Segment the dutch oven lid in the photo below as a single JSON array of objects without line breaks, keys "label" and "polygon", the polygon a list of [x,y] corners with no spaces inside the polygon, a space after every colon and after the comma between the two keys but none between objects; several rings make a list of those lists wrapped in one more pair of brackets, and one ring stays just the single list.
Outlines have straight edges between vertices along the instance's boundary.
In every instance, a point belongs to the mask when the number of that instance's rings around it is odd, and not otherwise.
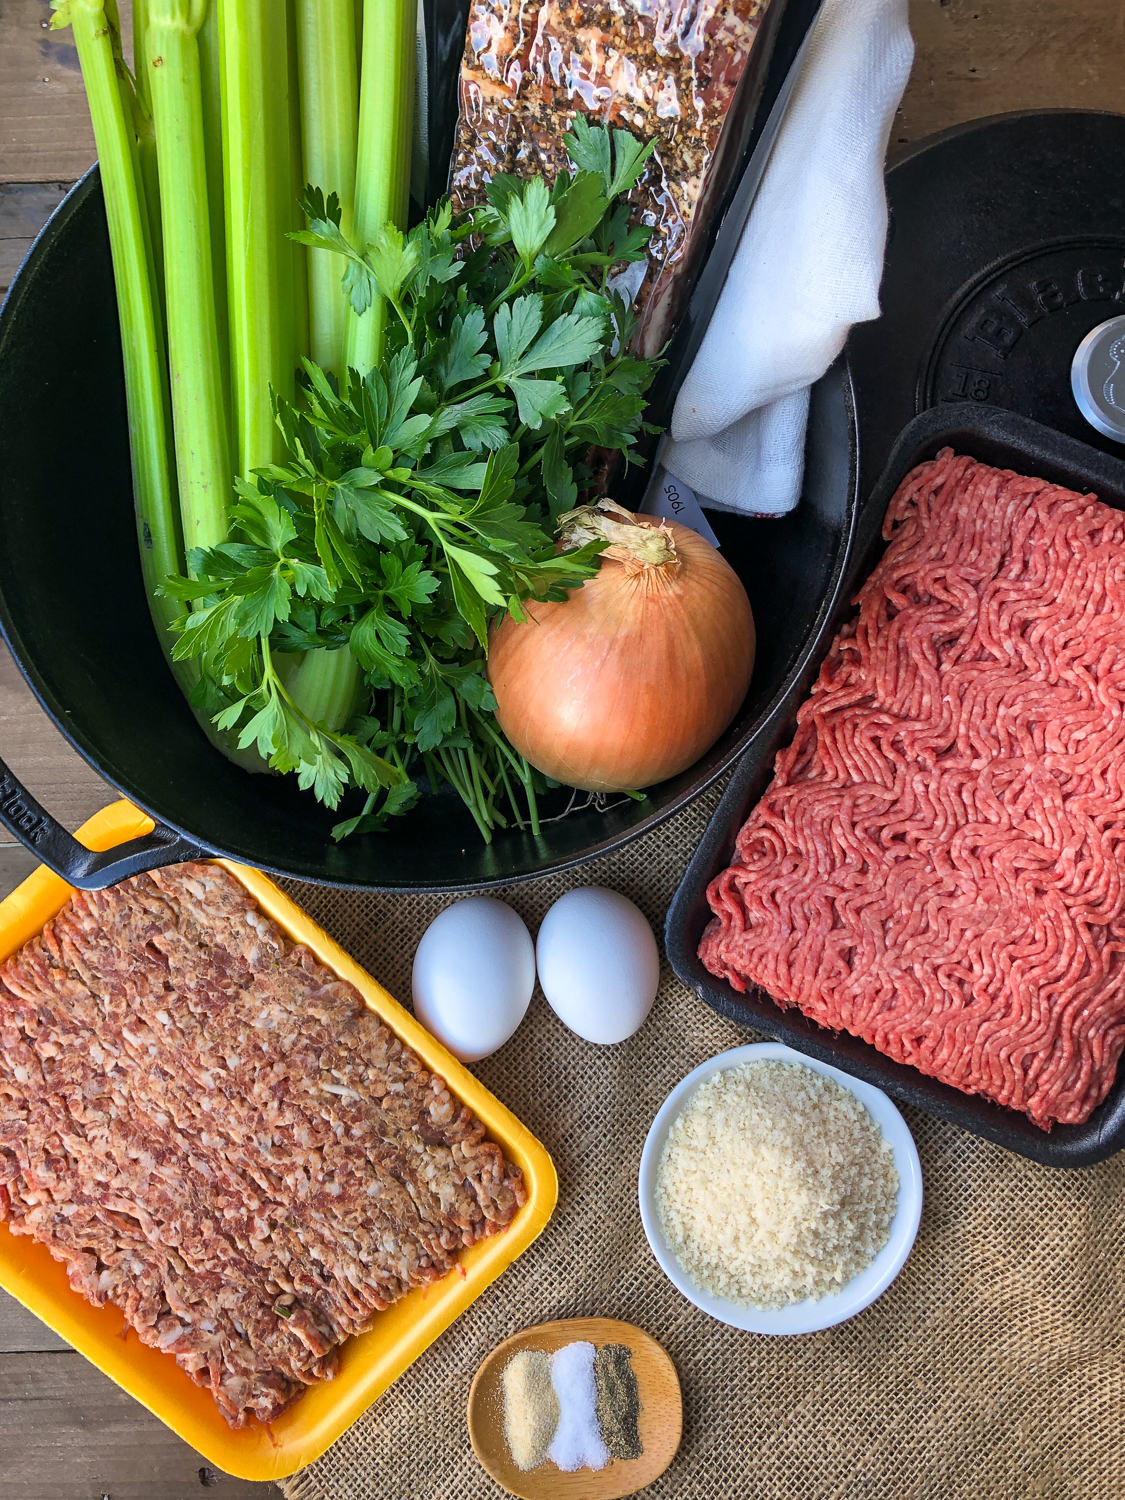
[{"label": "dutch oven lid", "polygon": [[[862,464],[861,494],[867,493],[882,470],[897,434],[912,417],[930,407],[987,404],[1016,412],[1125,459],[1125,410],[1106,409],[1105,388],[1112,385],[1109,353],[1125,331],[1125,116],[1100,112],[1041,111],[985,118],[929,138],[893,159],[887,174],[890,226],[880,320],[854,328],[847,350],[855,384]],[[1089,373],[1090,395],[1080,402],[1071,379],[1077,353],[1089,334],[1117,319],[1121,330],[1104,345],[1096,339],[1079,362]],[[1125,388],[1116,398],[1125,407]]]}]

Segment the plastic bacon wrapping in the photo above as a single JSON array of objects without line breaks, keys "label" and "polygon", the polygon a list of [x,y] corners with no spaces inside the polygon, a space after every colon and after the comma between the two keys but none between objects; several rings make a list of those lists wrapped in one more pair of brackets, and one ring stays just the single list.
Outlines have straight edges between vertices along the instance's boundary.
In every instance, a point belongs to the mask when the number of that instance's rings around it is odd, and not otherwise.
[{"label": "plastic bacon wrapping", "polygon": [[451,185],[459,207],[478,202],[490,177],[500,172],[551,177],[568,165],[563,137],[569,123],[579,111],[658,145],[631,197],[636,220],[654,228],[642,282],[631,286],[640,320],[635,346],[640,354],[653,358],[666,342],[683,304],[710,207],[721,191],[731,164],[726,125],[769,0],[472,0],[461,75],[460,110]]}]

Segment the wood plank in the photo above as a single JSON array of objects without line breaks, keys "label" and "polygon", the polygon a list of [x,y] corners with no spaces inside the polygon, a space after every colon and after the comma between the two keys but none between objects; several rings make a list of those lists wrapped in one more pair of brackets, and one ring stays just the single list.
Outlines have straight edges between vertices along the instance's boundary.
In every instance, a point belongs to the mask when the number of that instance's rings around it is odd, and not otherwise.
[{"label": "wood plank", "polygon": [[39,862],[35,855],[20,844],[0,846],[0,901],[20,884],[37,866]]},{"label": "wood plank", "polygon": [[76,179],[88,168],[96,156],[76,50],[68,31],[51,32],[49,0],[0,0],[0,23],[5,38],[0,51],[0,177],[6,181],[35,182]]},{"label": "wood plank", "polygon": [[[96,154],[77,53],[68,30],[51,31],[50,0],[0,0],[0,181],[37,183],[75,180],[93,163]],[[119,7],[127,55],[131,53],[131,0],[123,0]]]},{"label": "wood plank", "polygon": [[30,248],[35,236],[68,190],[71,184],[64,182],[38,183],[0,183],[0,296],[10,284],[20,263]]},{"label": "wood plank", "polygon": [[[1125,5],[1116,0],[978,0],[910,0],[911,23],[918,49],[915,67],[891,140],[897,146],[968,119],[1009,110],[1049,107],[1125,110],[1125,72],[1120,65],[1125,44]],[[32,183],[75,179],[93,162],[95,151],[75,51],[65,32],[49,31],[49,0],[0,0],[0,180]],[[125,35],[129,41],[128,6],[122,6]]]},{"label": "wood plank", "polygon": [[0,1291],[0,1359],[7,1354],[68,1351],[71,1346],[37,1317],[7,1293]]},{"label": "wood plank", "polygon": [[[71,832],[100,808],[117,799],[118,794],[75,752],[42,710],[19,671],[5,644],[0,640],[0,757],[38,800]],[[13,837],[0,827],[0,844],[14,844]]]},{"label": "wood plank", "polygon": [[997,113],[1040,108],[1071,108],[1124,111],[1125,103],[1125,2],[1119,0],[956,0],[910,0],[910,22],[916,45],[915,66],[891,136],[892,149],[964,121]]},{"label": "wood plank", "polygon": [[208,1500],[279,1500],[277,1485],[252,1483],[221,1474],[76,1352],[0,1355],[0,1493],[14,1500],[177,1500],[206,1493]]}]

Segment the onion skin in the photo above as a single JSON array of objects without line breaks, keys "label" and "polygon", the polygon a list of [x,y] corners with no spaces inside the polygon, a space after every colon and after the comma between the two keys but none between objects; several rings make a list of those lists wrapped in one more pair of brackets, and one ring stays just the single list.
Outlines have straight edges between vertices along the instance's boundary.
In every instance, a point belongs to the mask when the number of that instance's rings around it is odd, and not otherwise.
[{"label": "onion skin", "polygon": [[590,791],[613,792],[649,787],[688,768],[715,742],[735,716],[748,690],[755,656],[755,628],[750,604],[741,581],[715,548],[691,529],[668,521],[679,563],[637,567],[604,556],[598,575],[560,603],[529,603],[534,619],[521,623],[506,615],[491,634],[487,671],[497,703],[496,718],[509,741],[532,765],[559,782]]}]

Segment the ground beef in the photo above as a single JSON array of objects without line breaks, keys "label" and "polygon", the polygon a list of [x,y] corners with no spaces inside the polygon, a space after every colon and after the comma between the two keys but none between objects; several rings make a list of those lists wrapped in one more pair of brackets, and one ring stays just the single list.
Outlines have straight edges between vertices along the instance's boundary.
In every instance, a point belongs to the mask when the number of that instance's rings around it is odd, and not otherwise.
[{"label": "ground beef", "polygon": [[275,1417],[308,1384],[334,1375],[340,1341],[367,1328],[373,1313],[449,1272],[461,1248],[506,1226],[525,1197],[520,1173],[484,1135],[484,1127],[365,1006],[359,994],[266,919],[240,884],[216,864],[192,863],[136,877],[103,892],[76,892],[45,930],[0,967],[0,1216],[14,1233],[32,1235],[67,1265],[71,1285],[97,1305],[113,1302],[146,1343],[167,1351],[198,1384],[208,1387],[231,1426]]},{"label": "ground beef", "polygon": [[657,151],[632,195],[635,219],[654,228],[647,274],[637,297],[641,315],[638,349],[654,357],[666,343],[682,301],[683,271],[694,264],[694,250],[726,166],[723,127],[769,0],[473,0],[461,73],[461,107],[451,183],[459,207],[480,201],[484,186],[496,172],[553,177],[569,163],[563,139],[569,122],[580,111],[644,140],[657,138]]},{"label": "ground beef", "polygon": [[883,533],[891,545],[858,597],[859,617],[841,631],[800,714],[795,739],[776,759],[774,780],[738,836],[735,861],[707,890],[715,913],[698,949],[705,966],[741,991],[750,982],[826,1027],[848,1031],[921,1072],[1026,1113],[1038,1126],[1084,1122],[1110,1089],[1125,1039],[1125,862],[1125,515],[1091,497],[954,456],[948,449],[910,473],[890,504]]}]

